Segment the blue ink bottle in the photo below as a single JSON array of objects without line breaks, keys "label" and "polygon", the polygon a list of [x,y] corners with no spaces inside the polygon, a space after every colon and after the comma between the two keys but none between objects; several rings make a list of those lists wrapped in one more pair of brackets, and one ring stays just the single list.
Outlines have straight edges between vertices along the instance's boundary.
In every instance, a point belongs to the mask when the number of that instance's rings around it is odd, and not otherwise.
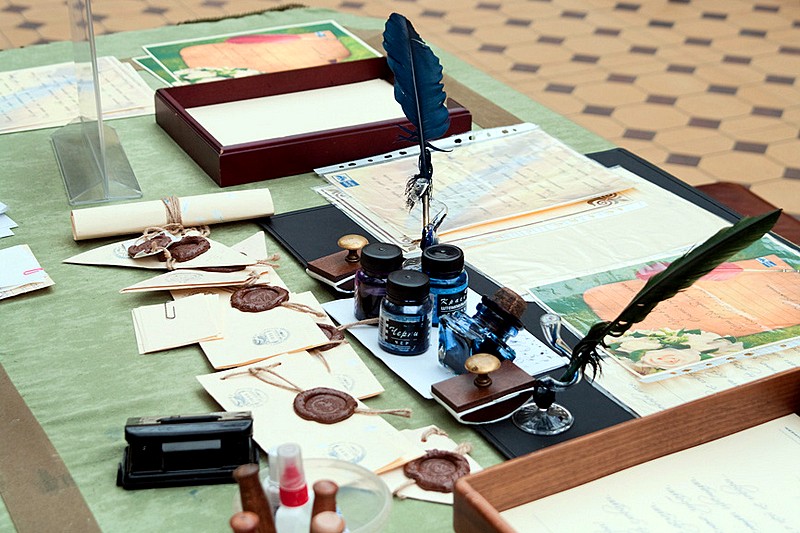
[{"label": "blue ink bottle", "polygon": [[516,356],[515,352],[508,344],[508,340],[517,334],[522,327],[520,319],[528,305],[523,298],[508,288],[501,288],[489,298],[484,296],[478,305],[476,314],[471,317],[464,312],[460,311],[441,317],[439,325],[438,358],[441,364],[460,374],[465,373],[465,362],[471,356],[477,353],[489,353],[503,360],[513,360]]},{"label": "blue ink bottle", "polygon": [[370,318],[378,318],[381,302],[386,293],[386,284],[389,273],[402,268],[403,256],[400,247],[387,243],[373,243],[361,248],[360,267],[355,276],[354,283],[354,314],[357,320],[362,320]]},{"label": "blue ink bottle", "polygon": [[464,268],[464,255],[462,250],[456,246],[447,244],[440,244],[426,248],[421,257],[422,272],[428,275],[430,279],[430,291],[434,302],[432,318],[432,326],[438,326],[440,316],[466,310],[468,279],[468,275]]},{"label": "blue ink bottle", "polygon": [[385,297],[380,307],[379,320],[379,345],[384,351],[399,355],[418,355],[425,352],[430,344],[431,317],[433,304],[430,294],[430,283],[428,275],[415,270],[399,270],[391,273],[388,277]]}]

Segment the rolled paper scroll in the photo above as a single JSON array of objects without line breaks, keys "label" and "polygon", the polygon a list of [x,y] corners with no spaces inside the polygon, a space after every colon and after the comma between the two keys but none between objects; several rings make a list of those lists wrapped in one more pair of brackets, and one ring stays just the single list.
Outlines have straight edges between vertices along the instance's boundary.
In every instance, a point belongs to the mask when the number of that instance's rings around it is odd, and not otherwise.
[{"label": "rolled paper scroll", "polygon": [[[121,235],[139,233],[149,227],[160,227],[177,220],[172,220],[164,200],[155,200],[117,205],[110,205],[72,210],[71,215],[73,237],[75,241]],[[252,190],[230,191],[178,198],[180,210],[180,223],[186,227],[212,224],[265,217],[274,214],[274,207],[269,189],[254,189]]]}]

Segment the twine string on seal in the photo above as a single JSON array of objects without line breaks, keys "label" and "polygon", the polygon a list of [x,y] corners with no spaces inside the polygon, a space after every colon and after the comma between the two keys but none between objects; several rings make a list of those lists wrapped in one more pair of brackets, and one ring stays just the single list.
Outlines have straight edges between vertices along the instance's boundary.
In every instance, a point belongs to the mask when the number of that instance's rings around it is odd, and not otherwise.
[{"label": "twine string on seal", "polygon": [[[282,364],[278,362],[266,366],[252,367],[246,370],[232,373],[221,377],[224,380],[232,377],[245,376],[251,376],[255,377],[263,382],[291,392],[301,393],[306,391],[305,390],[279,374],[274,369]],[[353,413],[357,413],[370,415],[387,414],[409,418],[414,414],[412,410],[408,408],[392,409],[373,409],[365,407],[357,407]],[[279,379],[280,381],[275,380],[269,376]]]},{"label": "twine string on seal", "polygon": [[343,331],[352,327],[362,325],[377,325],[379,321],[379,318],[371,318],[349,323],[340,325],[335,328],[338,330]]}]

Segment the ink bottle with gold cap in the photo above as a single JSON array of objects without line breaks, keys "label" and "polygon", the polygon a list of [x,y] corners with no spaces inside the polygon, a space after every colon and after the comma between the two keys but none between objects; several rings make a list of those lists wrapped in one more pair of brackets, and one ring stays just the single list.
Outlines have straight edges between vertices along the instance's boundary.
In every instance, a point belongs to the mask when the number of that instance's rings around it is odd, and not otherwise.
[{"label": "ink bottle with gold cap", "polygon": [[484,296],[477,306],[477,311],[472,317],[461,311],[440,317],[439,329],[438,358],[441,364],[460,374],[466,372],[464,366],[467,359],[477,353],[490,353],[503,360],[513,360],[516,356],[515,351],[508,344],[509,339],[516,335],[522,327],[520,319],[528,304],[520,296],[510,289],[502,287],[490,297]]},{"label": "ink bottle with gold cap", "polygon": [[378,344],[385,351],[399,355],[420,355],[429,349],[430,341],[431,317],[433,304],[430,294],[430,283],[427,274],[414,270],[400,270],[390,273],[387,280],[387,291],[380,308],[378,328]]},{"label": "ink bottle with gold cap", "polygon": [[355,276],[354,283],[354,314],[357,320],[361,320],[378,317],[381,303],[386,293],[387,278],[390,273],[402,268],[403,257],[401,247],[388,243],[371,243],[361,249],[360,267]]},{"label": "ink bottle with gold cap", "polygon": [[464,268],[464,255],[461,249],[456,246],[447,244],[431,245],[423,251],[421,258],[422,271],[430,277],[430,289],[434,304],[432,318],[432,325],[436,327],[439,323],[439,316],[466,310],[468,275]]}]

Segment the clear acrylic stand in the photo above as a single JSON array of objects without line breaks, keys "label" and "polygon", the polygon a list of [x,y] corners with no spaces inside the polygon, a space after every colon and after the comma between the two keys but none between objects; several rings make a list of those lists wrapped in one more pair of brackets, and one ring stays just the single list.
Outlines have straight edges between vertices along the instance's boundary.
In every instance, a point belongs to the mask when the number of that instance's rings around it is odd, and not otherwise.
[{"label": "clear acrylic stand", "polygon": [[79,117],[53,134],[51,139],[65,185],[69,203],[73,205],[96,203],[114,200],[141,198],[142,192],[115,131],[103,123],[97,56],[90,0],[68,0],[75,61],[75,73],[79,105]]}]

